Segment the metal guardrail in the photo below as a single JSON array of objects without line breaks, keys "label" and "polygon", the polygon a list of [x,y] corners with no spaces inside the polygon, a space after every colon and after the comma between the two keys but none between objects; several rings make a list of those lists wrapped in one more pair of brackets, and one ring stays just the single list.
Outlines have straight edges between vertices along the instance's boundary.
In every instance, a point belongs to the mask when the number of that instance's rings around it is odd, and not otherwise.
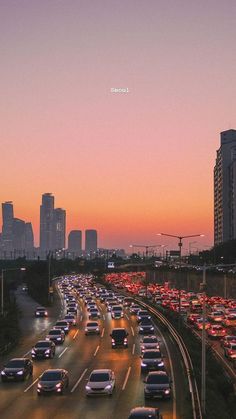
[{"label": "metal guardrail", "polygon": [[202,419],[202,413],[200,399],[197,384],[195,377],[194,371],[191,358],[187,348],[182,338],[170,322],[166,318],[165,316],[161,314],[158,310],[140,300],[141,299],[134,298],[138,303],[147,309],[163,323],[168,329],[170,334],[171,334],[179,348],[180,351],[183,358],[184,363],[187,375],[192,404],[193,416],[194,419]]}]

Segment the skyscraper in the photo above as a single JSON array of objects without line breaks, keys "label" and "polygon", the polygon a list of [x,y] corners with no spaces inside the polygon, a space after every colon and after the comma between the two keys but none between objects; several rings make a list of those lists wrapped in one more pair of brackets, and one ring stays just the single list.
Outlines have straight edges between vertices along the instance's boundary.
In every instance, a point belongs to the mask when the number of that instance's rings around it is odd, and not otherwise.
[{"label": "skyscraper", "polygon": [[96,252],[97,250],[97,231],[95,230],[85,230],[85,251],[87,255],[91,255],[91,254]]},{"label": "skyscraper", "polygon": [[73,230],[69,233],[68,238],[68,251],[74,253],[76,257],[77,256],[80,255],[82,251],[82,231],[78,230]]},{"label": "skyscraper", "polygon": [[66,221],[66,212],[64,209],[60,208],[56,208],[53,212],[53,250],[64,249],[65,247],[65,241]]},{"label": "skyscraper", "polygon": [[236,130],[231,129],[221,133],[221,143],[220,147],[217,151],[217,155],[214,170],[214,244],[216,245],[232,239],[236,239]]},{"label": "skyscraper", "polygon": [[13,247],[15,251],[20,251],[25,250],[25,223],[23,220],[16,218],[14,218],[13,221]]},{"label": "skyscraper", "polygon": [[53,249],[53,238],[54,216],[54,196],[50,193],[46,193],[42,195],[42,203],[40,207],[40,249],[43,251],[48,251]]},{"label": "skyscraper", "polygon": [[25,249],[29,251],[32,251],[34,248],[34,237],[33,230],[31,222],[26,222],[25,225]]},{"label": "skyscraper", "polygon": [[3,250],[6,251],[12,251],[13,249],[13,222],[14,216],[13,209],[13,205],[11,201],[6,201],[8,202],[2,203],[2,223],[3,221],[2,228],[2,242]]}]

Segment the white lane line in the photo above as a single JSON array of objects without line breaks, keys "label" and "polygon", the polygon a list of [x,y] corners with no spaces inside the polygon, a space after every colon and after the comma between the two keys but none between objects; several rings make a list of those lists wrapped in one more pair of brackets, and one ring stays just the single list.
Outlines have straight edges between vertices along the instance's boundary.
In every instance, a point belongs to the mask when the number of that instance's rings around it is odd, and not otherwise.
[{"label": "white lane line", "polygon": [[133,344],[132,353],[132,355],[134,355],[135,349],[135,344]]},{"label": "white lane line", "polygon": [[134,336],[134,330],[132,326],[131,327],[131,331],[133,336]]},{"label": "white lane line", "polygon": [[31,350],[28,351],[28,352],[24,354],[22,358],[24,358],[29,354],[31,353]]},{"label": "white lane line", "polygon": [[24,392],[26,392],[39,380],[39,376],[35,381],[34,379],[34,382],[25,389]]},{"label": "white lane line", "polygon": [[73,337],[73,341],[75,339],[79,332],[79,330],[77,330],[74,335]]},{"label": "white lane line", "polygon": [[94,353],[94,358],[96,356],[98,351],[100,347],[99,345],[98,345]]},{"label": "white lane line", "polygon": [[105,328],[102,329],[101,338],[105,337],[104,336]]},{"label": "white lane line", "polygon": [[127,371],[126,375],[122,389],[122,391],[125,390],[126,385],[131,371],[131,366],[130,366]]},{"label": "white lane line", "polygon": [[88,369],[87,367],[83,372],[81,376],[80,377],[71,390],[71,393],[75,392],[74,391],[82,380]]},{"label": "white lane line", "polygon": [[127,319],[128,320],[130,320],[128,315],[126,313],[125,316]]},{"label": "white lane line", "polygon": [[81,314],[80,319],[81,322],[83,318],[83,317]]},{"label": "white lane line", "polygon": [[103,320],[105,320],[105,315],[103,315]]},{"label": "white lane line", "polygon": [[59,358],[61,358],[63,354],[67,351],[68,347],[66,347],[60,354],[58,357]]}]

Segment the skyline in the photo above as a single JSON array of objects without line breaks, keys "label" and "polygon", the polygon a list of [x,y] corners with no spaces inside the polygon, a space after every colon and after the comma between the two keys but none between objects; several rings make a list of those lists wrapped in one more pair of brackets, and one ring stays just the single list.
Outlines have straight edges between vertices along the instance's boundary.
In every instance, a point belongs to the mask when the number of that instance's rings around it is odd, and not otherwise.
[{"label": "skyline", "polygon": [[[39,210],[41,195],[50,190],[56,197],[58,206],[67,210],[67,230],[93,228],[97,230],[101,247],[128,248],[130,244],[140,242],[144,244],[169,243],[177,248],[176,242],[157,238],[156,234],[162,231],[172,234],[205,234],[199,245],[213,245],[213,169],[221,131],[236,127],[236,60],[234,50],[236,5],[234,1],[210,1],[205,2],[183,1],[166,2],[152,0],[147,3],[139,0],[122,3],[113,0],[96,2],[78,1],[43,1],[21,0],[0,2],[0,42],[2,51],[0,112],[2,116],[0,149],[2,174],[0,196],[1,202],[12,201],[18,217],[32,222],[37,246],[39,242]],[[111,92],[111,88],[128,88],[130,92]]]}]

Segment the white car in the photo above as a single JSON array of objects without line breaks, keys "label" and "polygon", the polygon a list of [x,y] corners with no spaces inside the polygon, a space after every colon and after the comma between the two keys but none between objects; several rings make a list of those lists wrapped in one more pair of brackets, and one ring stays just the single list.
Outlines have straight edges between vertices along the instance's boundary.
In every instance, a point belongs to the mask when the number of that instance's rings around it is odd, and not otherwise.
[{"label": "white car", "polygon": [[143,352],[147,349],[160,349],[158,338],[155,336],[145,336],[147,337],[143,337],[143,339],[140,343],[141,347],[141,352]]},{"label": "white car", "polygon": [[100,330],[98,322],[94,322],[90,321],[92,322],[87,322],[85,329],[85,335],[92,334],[100,334]]},{"label": "white car", "polygon": [[95,394],[103,394],[112,395],[115,385],[115,375],[113,371],[109,369],[99,369],[97,370],[93,370],[89,378],[85,388],[87,396]]}]

